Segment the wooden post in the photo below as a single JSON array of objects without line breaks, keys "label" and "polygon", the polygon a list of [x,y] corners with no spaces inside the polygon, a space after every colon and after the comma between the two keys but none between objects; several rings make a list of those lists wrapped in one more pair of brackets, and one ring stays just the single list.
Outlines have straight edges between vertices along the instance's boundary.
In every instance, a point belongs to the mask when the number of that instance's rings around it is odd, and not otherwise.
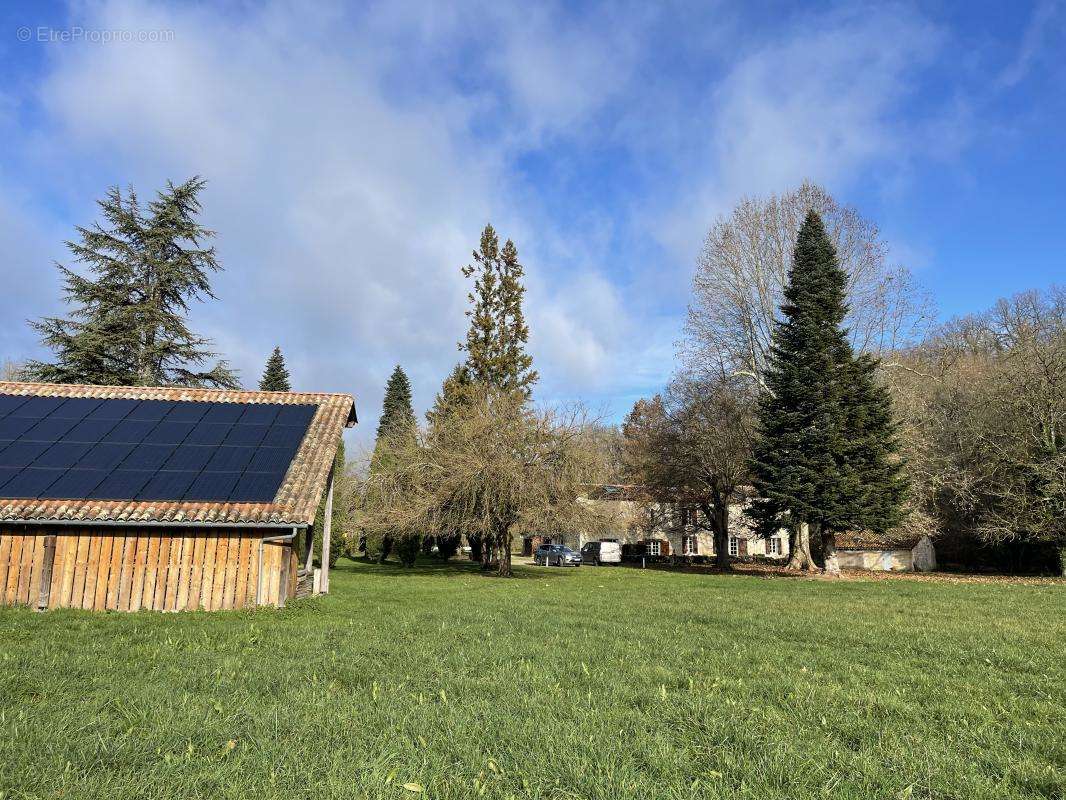
[{"label": "wooden post", "polygon": [[329,593],[329,565],[330,557],[331,523],[334,488],[334,472],[331,467],[329,476],[323,523],[321,565],[321,593]]},{"label": "wooden post", "polygon": [[49,603],[52,574],[56,550],[56,535],[45,535],[44,542],[44,549],[42,570],[37,605],[37,609],[47,609]]}]

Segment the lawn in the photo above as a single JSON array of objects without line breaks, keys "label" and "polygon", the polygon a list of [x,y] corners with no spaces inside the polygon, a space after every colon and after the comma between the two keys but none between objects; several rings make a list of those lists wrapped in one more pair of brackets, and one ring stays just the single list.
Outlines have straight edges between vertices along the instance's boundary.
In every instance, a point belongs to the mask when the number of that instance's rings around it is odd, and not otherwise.
[{"label": "lawn", "polygon": [[464,566],[424,566],[414,570],[343,563],[331,578],[332,594],[277,610],[184,614],[0,611],[0,798],[13,798],[548,798],[1001,798],[1066,796],[1066,584],[977,584],[907,581],[826,581],[582,567],[577,570],[522,568],[511,582],[483,577]]}]

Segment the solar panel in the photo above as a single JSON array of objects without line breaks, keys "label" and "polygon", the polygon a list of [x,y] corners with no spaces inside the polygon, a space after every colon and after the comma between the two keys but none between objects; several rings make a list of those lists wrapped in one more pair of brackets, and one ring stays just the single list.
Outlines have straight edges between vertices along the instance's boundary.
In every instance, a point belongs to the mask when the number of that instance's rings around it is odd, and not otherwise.
[{"label": "solar panel", "polygon": [[160,470],[148,482],[136,495],[134,499],[139,500],[172,501],[180,500],[199,473],[192,471],[172,471]]},{"label": "solar panel", "polygon": [[31,397],[0,394],[0,498],[24,498],[230,502],[268,502],[274,499],[318,407],[314,405],[220,403],[188,401]]},{"label": "solar panel", "polygon": [[27,401],[26,397],[7,395],[0,395],[0,417],[5,416],[15,410]]},{"label": "solar panel", "polygon": [[19,499],[32,499],[39,498],[48,487],[64,474],[66,470],[56,469],[26,468],[22,470],[4,485],[3,493],[6,498]]},{"label": "solar panel", "polygon": [[142,443],[134,448],[122,463],[123,469],[150,470],[156,471],[163,466],[175,451],[174,445],[161,445]]},{"label": "solar panel", "polygon": [[27,468],[52,445],[48,443],[35,442],[13,442],[0,452],[0,466],[19,468]]},{"label": "solar panel", "polygon": [[109,474],[108,470],[98,469],[82,469],[74,468],[60,472],[60,476],[37,496],[43,499],[65,499],[91,496],[95,499],[100,499],[92,492]]},{"label": "solar panel", "polygon": [[52,418],[69,418],[79,420],[83,419],[93,410],[101,404],[103,400],[96,398],[68,398],[49,415]]},{"label": "solar panel", "polygon": [[154,421],[132,420],[127,419],[119,422],[107,433],[99,441],[109,442],[138,444],[142,442],[151,430],[160,423]]},{"label": "solar panel", "polygon": [[137,406],[130,411],[126,418],[133,420],[153,420],[158,421],[163,419],[174,407],[177,403],[171,401],[149,400],[144,400],[139,402]]},{"label": "solar panel", "polygon": [[255,453],[255,447],[236,447],[223,445],[215,448],[213,456],[205,466],[205,470],[222,472],[235,471],[240,472],[245,469]]},{"label": "solar panel", "polygon": [[224,445],[247,446],[255,446],[261,443],[267,431],[267,426],[263,425],[247,425],[238,423],[232,427],[223,443]]},{"label": "solar panel", "polygon": [[242,473],[238,471],[228,472],[209,472],[205,471],[198,475],[182,499],[209,502],[213,501],[220,502],[230,500],[234,489]]},{"label": "solar panel", "polygon": [[31,428],[39,421],[33,418],[10,416],[10,415],[0,420],[0,439],[15,439],[22,435],[25,431]]},{"label": "solar panel", "polygon": [[39,421],[20,436],[20,440],[31,441],[44,441],[53,442],[58,441],[77,424],[77,420],[66,418],[47,418]]},{"label": "solar panel", "polygon": [[8,415],[11,416],[19,416],[32,417],[41,419],[47,416],[64,402],[65,398],[45,397],[27,397],[25,402]]},{"label": "solar panel", "polygon": [[50,446],[34,460],[34,465],[39,467],[54,468],[72,468],[94,445],[90,443],[70,442],[59,442]]},{"label": "solar panel", "polygon": [[214,455],[217,447],[190,445],[185,444],[172,449],[169,459],[164,463],[163,468],[169,470],[192,470],[198,472],[204,468]]},{"label": "solar panel", "polygon": [[118,469],[108,474],[106,478],[93,489],[94,498],[105,500],[120,500],[134,498],[157,473],[153,470]]},{"label": "solar panel", "polygon": [[241,476],[230,495],[229,500],[236,502],[271,502],[275,496],[283,476],[276,473],[253,472],[247,471]]},{"label": "solar panel", "polygon": [[224,441],[230,430],[233,426],[229,423],[224,424],[205,422],[201,421],[194,428],[184,442],[184,444],[207,445],[219,445]]}]

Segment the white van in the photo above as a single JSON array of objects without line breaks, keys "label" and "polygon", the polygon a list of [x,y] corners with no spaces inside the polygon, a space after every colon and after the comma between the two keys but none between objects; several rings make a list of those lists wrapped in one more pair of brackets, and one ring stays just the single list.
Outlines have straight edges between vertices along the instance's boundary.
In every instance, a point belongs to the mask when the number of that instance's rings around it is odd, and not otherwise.
[{"label": "white van", "polygon": [[582,559],[583,563],[598,566],[604,564],[620,564],[622,560],[621,544],[616,541],[593,541],[585,544],[581,550]]}]

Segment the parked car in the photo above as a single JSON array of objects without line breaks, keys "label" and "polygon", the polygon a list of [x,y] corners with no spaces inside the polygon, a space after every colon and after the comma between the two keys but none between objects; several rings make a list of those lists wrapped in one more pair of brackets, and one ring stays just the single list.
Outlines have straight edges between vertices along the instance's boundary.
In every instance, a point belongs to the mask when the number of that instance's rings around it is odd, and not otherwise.
[{"label": "parked car", "polygon": [[581,550],[582,561],[598,566],[604,564],[620,564],[622,560],[622,551],[621,546],[618,542],[610,541],[594,541],[585,543]]},{"label": "parked car", "polygon": [[544,544],[537,548],[534,554],[534,564],[542,564],[546,566],[580,566],[582,559],[581,554],[564,545],[554,544]]}]

